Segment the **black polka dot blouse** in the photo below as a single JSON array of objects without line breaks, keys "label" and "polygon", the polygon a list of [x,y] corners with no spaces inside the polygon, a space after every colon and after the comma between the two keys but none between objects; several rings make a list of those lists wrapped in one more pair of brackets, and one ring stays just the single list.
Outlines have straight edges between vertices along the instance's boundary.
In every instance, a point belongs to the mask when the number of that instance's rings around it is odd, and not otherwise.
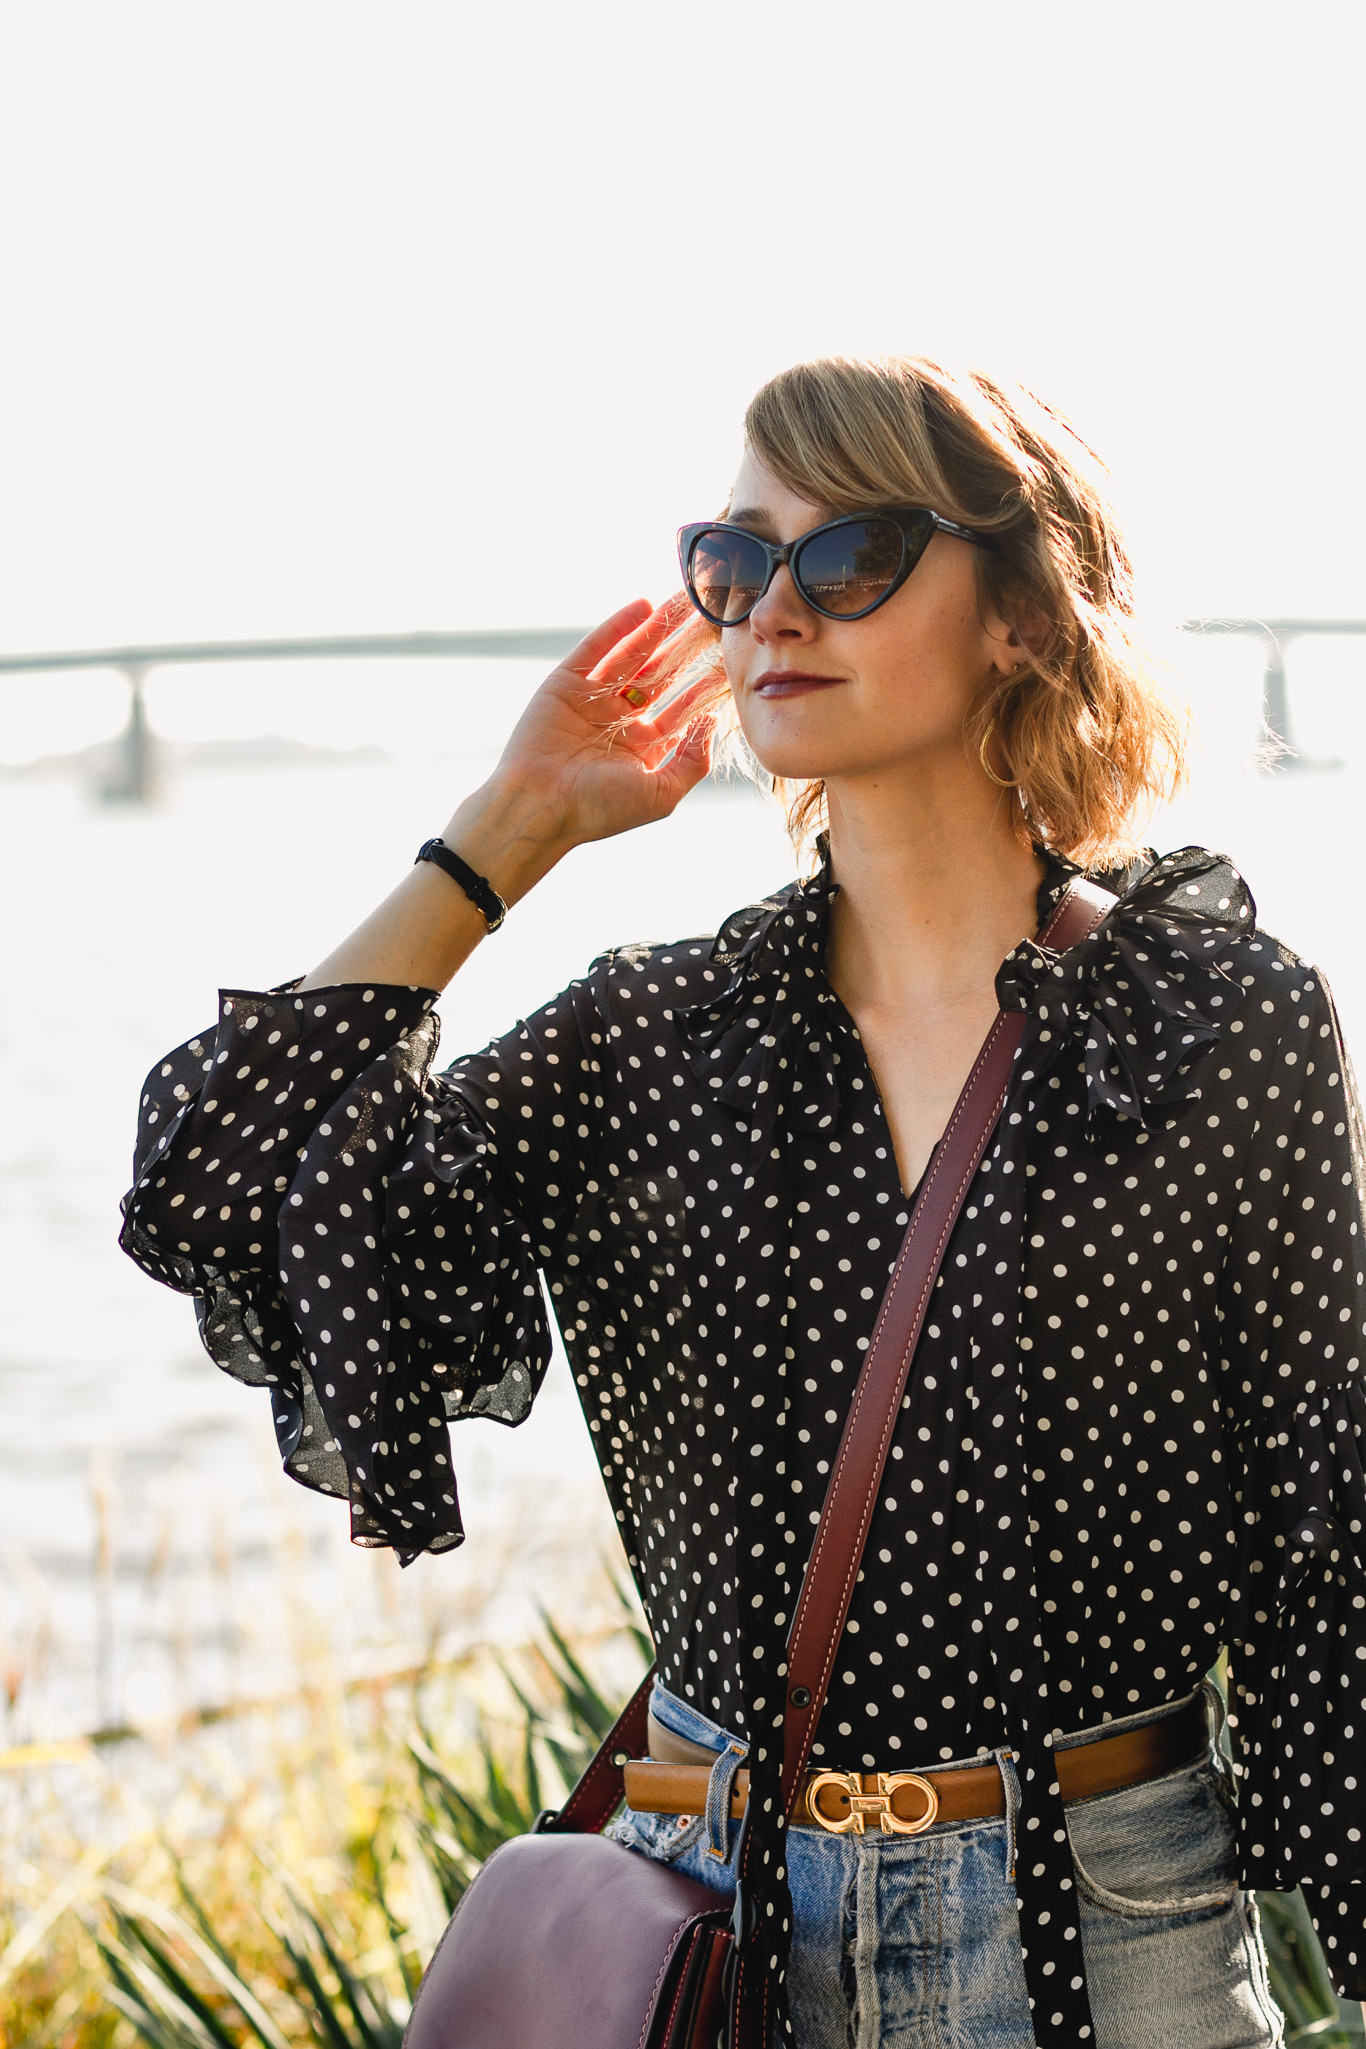
[{"label": "black polka dot blouse", "polygon": [[[832,880],[827,864],[815,878],[735,914],[713,939],[620,947],[505,1037],[437,1074],[432,992],[388,987],[223,993],[217,1027],[170,1054],[149,1076],[122,1242],[151,1275],[195,1297],[204,1343],[220,1367],[270,1391],[285,1469],[304,1484],[348,1499],[355,1541],[414,1555],[462,1541],[448,1423],[477,1415],[516,1425],[534,1400],[550,1354],[543,1275],[670,1688],[752,1741],[758,1785],[775,1775],[785,1633],[856,1376],[910,1211],[859,1034],[822,972]],[[1097,934],[1061,957],[1029,940],[1004,961],[998,996],[1027,1017],[1009,1103],[957,1226],[931,1306],[815,1748],[832,1765],[907,1768],[1102,1722],[1184,1695],[1229,1647],[1245,1884],[1306,1887],[1340,1988],[1366,1994],[1365,1256],[1359,1114],[1330,996],[1317,972],[1257,929],[1246,886],[1221,857],[1188,848],[1138,872]],[[1072,872],[1051,859],[1039,906],[1041,923]]]}]

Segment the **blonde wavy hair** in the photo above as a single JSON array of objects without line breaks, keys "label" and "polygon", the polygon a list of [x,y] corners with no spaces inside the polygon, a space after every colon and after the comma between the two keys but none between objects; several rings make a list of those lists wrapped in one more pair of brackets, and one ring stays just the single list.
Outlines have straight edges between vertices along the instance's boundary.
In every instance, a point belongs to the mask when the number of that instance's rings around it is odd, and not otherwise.
[{"label": "blonde wavy hair", "polygon": [[[975,550],[984,605],[1015,624],[1030,653],[1021,672],[996,679],[969,713],[967,740],[1015,794],[1019,834],[1090,869],[1132,858],[1137,825],[1184,780],[1185,728],[1135,645],[1131,564],[1101,483],[1104,466],[1063,417],[1023,388],[1007,388],[981,373],[953,374],[925,358],[829,358],[800,363],[775,377],[756,394],[745,416],[746,442],[774,475],[805,499],[841,514],[892,505],[925,505],[992,538],[991,549]],[[743,756],[720,657],[720,632],[692,612],[663,655],[668,677],[714,677],[717,693],[709,700],[730,753]],[[825,823],[824,786],[819,780],[774,784],[799,850]]]}]

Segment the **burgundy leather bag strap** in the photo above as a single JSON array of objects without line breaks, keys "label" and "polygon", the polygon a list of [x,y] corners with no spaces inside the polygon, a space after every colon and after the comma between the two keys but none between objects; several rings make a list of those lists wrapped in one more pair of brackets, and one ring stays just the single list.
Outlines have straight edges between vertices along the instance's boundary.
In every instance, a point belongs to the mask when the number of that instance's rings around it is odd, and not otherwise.
[{"label": "burgundy leather bag strap", "polygon": [[624,1799],[623,1766],[628,1759],[647,1756],[649,1700],[657,1668],[653,1663],[611,1729],[562,1808],[543,1813],[535,1824],[534,1833],[597,1833],[604,1828]]},{"label": "burgundy leather bag strap", "polygon": [[[930,1297],[962,1205],[1003,1110],[1025,1021],[1024,1012],[999,1012],[973,1066],[927,1172],[873,1332],[836,1457],[789,1638],[782,1789],[786,1813],[793,1810],[841,1640],[893,1434]],[[1091,935],[1116,902],[1114,895],[1077,877],[1038,936],[1041,942],[1062,953]]]},{"label": "burgundy leather bag strap", "polygon": [[[791,1815],[831,1675],[926,1308],[959,1212],[1004,1107],[1015,1053],[1023,1034],[1024,1014],[1000,1012],[996,1018],[953,1111],[925,1178],[870,1341],[834,1465],[789,1639],[783,1780],[784,1806]],[[541,1816],[538,1832],[601,1831],[624,1797],[622,1765],[645,1752],[652,1666],[561,1811]],[[1077,877],[1038,936],[1041,942],[1062,953],[1081,942],[1096,928],[1117,900],[1112,894]]]}]

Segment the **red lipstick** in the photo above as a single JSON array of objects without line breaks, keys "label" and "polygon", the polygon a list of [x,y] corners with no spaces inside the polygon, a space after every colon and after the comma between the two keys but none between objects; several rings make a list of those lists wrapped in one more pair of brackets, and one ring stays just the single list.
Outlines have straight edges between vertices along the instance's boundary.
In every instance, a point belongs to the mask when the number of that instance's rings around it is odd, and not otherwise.
[{"label": "red lipstick", "polygon": [[833,686],[843,682],[845,678],[827,674],[784,669],[772,669],[761,673],[752,686],[754,694],[766,698],[790,697]]}]

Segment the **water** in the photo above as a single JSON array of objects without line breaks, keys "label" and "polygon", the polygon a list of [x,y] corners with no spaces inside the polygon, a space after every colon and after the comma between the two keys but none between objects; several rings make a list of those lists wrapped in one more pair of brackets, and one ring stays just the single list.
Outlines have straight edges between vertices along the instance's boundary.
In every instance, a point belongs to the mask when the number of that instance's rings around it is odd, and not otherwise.
[{"label": "water", "polygon": [[[145,814],[102,808],[72,779],[11,780],[0,789],[0,860],[9,884],[0,998],[0,1414],[0,1712],[10,1698],[9,1740],[59,1735],[126,1720],[155,1725],[193,1705],[288,1687],[312,1658],[335,1659],[343,1672],[521,1635],[542,1599],[573,1625],[601,1605],[602,1561],[620,1557],[569,1378],[558,1358],[530,1421],[516,1433],[473,1422],[454,1433],[468,1545],[401,1575],[388,1556],[350,1550],[342,1510],[280,1478],[264,1399],[221,1376],[198,1347],[190,1304],[147,1281],[114,1247],[139,1082],[159,1052],[212,1020],[218,984],[262,986],[301,972],[371,905],[491,761],[495,734],[531,678],[505,674],[501,698],[435,736],[448,755],[350,766],[186,771]],[[756,794],[706,789],[650,833],[579,850],[484,945],[442,1006],[447,1054],[479,1043],[561,986],[606,943],[711,930],[727,911],[789,877],[793,866],[778,815]],[[1262,778],[1240,767],[1254,729],[1256,663],[1221,652],[1204,679],[1208,737],[1192,791],[1154,833],[1162,847],[1199,839],[1226,848],[1246,871],[1268,926],[1323,966],[1338,993],[1351,1042],[1366,1029],[1366,973],[1354,887],[1366,810],[1366,757],[1336,677],[1301,695],[1300,714],[1318,752],[1343,751],[1346,768]]]},{"label": "water", "polygon": [[[265,1400],[219,1374],[199,1348],[190,1303],[150,1283],[114,1246],[139,1084],[158,1053],[212,1020],[218,983],[261,986],[303,971],[388,887],[480,769],[469,755],[459,763],[184,774],[148,814],[100,808],[70,782],[12,783],[6,792],[0,851],[11,879],[0,1024],[4,1104],[0,1181],[0,1685],[15,1691],[11,1740],[168,1716],[191,1704],[288,1685],[304,1639],[319,1631],[351,1661],[414,1662],[434,1637],[453,1649],[484,1631],[505,1639],[526,1631],[540,1599],[574,1622],[618,1550],[568,1373],[558,1358],[530,1421],[516,1432],[476,1422],[460,1427],[457,1464],[469,1543],[400,1574],[387,1554],[353,1552],[345,1541],[345,1511],[280,1478]],[[480,1043],[567,981],[611,940],[695,932],[792,871],[779,820],[754,796],[708,792],[646,840],[588,849],[549,880],[478,955],[442,1009],[448,1051]]]}]

